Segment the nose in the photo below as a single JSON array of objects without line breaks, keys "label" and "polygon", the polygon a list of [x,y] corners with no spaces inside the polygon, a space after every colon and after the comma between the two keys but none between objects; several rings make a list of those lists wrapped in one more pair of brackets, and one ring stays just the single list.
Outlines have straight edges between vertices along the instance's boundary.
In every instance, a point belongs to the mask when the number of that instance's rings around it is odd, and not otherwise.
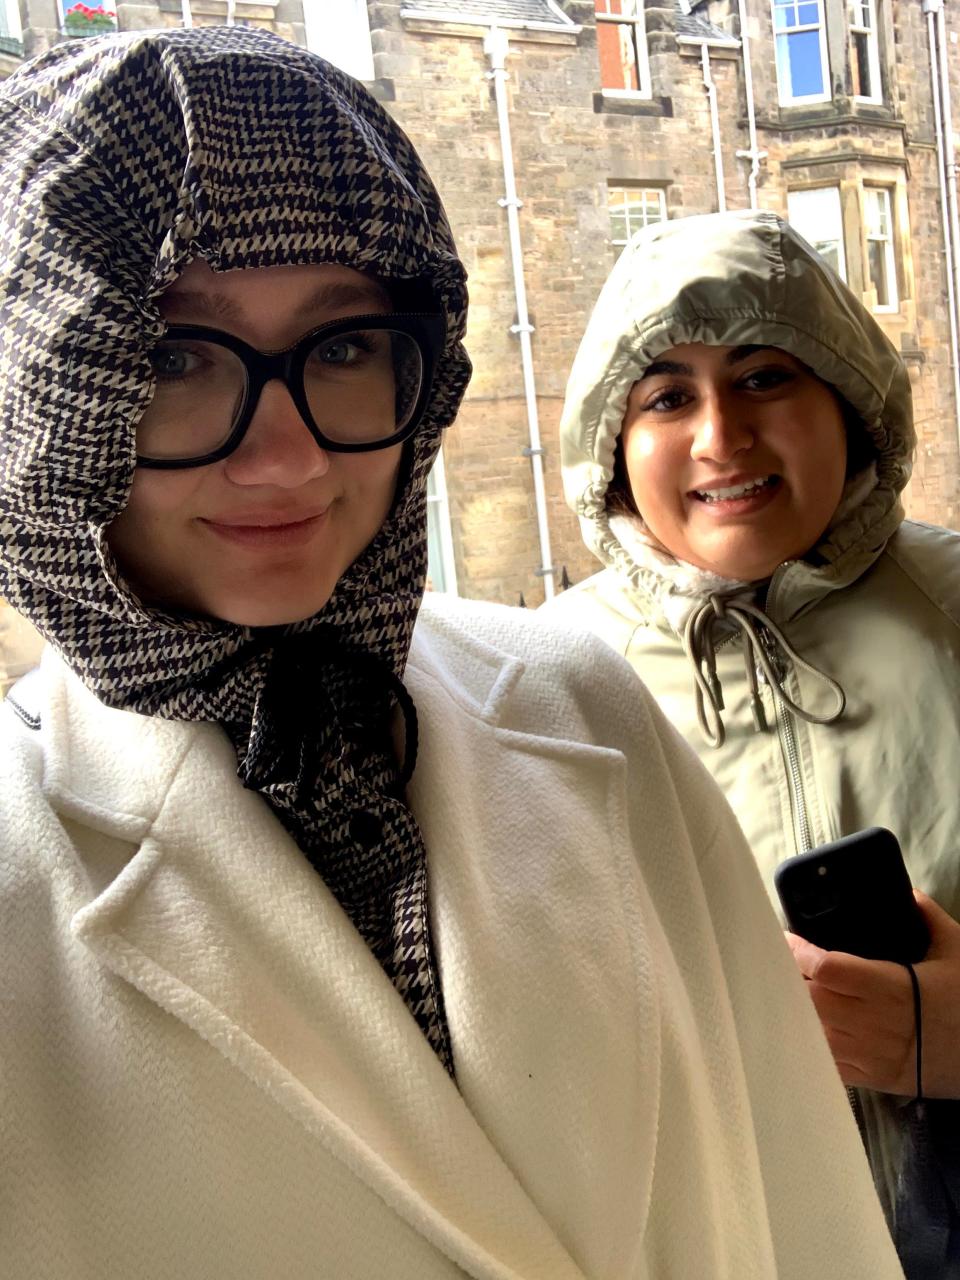
[{"label": "nose", "polygon": [[698,460],[726,463],[733,459],[736,455],[749,449],[755,441],[755,432],[748,420],[746,407],[741,404],[736,405],[718,392],[704,398],[700,415],[696,424],[691,449],[691,457]]},{"label": "nose", "polygon": [[326,473],[330,466],[330,455],[317,444],[296,407],[286,386],[278,380],[272,380],[263,387],[252,420],[240,444],[225,460],[225,475],[237,485],[265,485],[283,488],[297,488]]}]

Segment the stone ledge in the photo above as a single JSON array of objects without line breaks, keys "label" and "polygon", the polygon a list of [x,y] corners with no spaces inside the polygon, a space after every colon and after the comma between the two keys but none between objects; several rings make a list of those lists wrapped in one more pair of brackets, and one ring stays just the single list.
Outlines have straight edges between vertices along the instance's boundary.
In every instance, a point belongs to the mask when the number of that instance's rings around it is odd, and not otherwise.
[{"label": "stone ledge", "polygon": [[378,102],[391,102],[396,100],[395,80],[388,77],[379,77],[371,81],[363,81],[364,86],[367,90]]},{"label": "stone ledge", "polygon": [[905,169],[909,174],[909,162],[906,157],[898,156],[880,155],[858,150],[851,150],[814,156],[791,156],[780,161],[780,168],[785,170],[830,165],[863,164],[885,165]]},{"label": "stone ledge", "polygon": [[[846,126],[865,126],[899,132],[905,135],[907,127],[905,122],[888,116],[834,111],[821,108],[783,108],[783,111],[792,113],[785,118],[757,117],[756,128],[774,132],[787,133],[827,127]],[[744,127],[746,123],[745,117],[740,122]]]},{"label": "stone ledge", "polygon": [[673,117],[673,102],[671,98],[664,97],[642,98],[629,98],[608,96],[602,90],[593,92],[593,111],[598,114],[618,114],[639,117]]}]

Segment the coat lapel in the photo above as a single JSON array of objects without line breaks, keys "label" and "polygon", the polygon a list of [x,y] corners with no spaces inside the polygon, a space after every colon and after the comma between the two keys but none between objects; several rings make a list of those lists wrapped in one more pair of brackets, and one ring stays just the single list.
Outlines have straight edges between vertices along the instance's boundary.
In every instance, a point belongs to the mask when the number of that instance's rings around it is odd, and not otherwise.
[{"label": "coat lapel", "polygon": [[469,1275],[486,1278],[580,1280],[583,1274],[487,1136],[430,1049],[410,1014],[344,913],[260,799],[239,785],[230,743],[212,726],[165,723],[105,708],[57,666],[44,785],[54,805],[95,845],[102,836],[129,843],[133,857],[74,918],[74,932],[104,965],[195,1031],[302,1122],[330,1152]]},{"label": "coat lapel", "polygon": [[428,848],[432,913],[461,1092],[485,1131],[586,1275],[634,1276],[649,1209],[659,1119],[661,1031],[654,958],[657,923],[629,837],[626,760],[620,752],[595,746],[596,727],[557,691],[571,669],[567,658],[554,662],[548,635],[535,664],[507,657],[479,638],[490,627],[471,629],[468,615],[425,610],[405,680],[424,724],[418,765],[409,794]]}]

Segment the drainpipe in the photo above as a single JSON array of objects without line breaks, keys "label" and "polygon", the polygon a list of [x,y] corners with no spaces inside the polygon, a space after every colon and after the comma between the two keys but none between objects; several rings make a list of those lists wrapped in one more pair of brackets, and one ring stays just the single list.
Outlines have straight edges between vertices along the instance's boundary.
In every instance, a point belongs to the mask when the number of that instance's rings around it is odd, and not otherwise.
[{"label": "drainpipe", "polygon": [[957,167],[955,155],[947,46],[947,38],[942,0],[938,1],[934,12],[935,16],[937,43],[939,47],[939,70],[944,148],[943,169],[946,181],[949,216],[948,222],[952,245],[954,295],[960,295],[960,219],[958,215],[957,180]]},{"label": "drainpipe", "polygon": [[754,101],[746,0],[737,0],[744,78],[748,126],[749,149],[737,151],[736,157],[750,159],[750,170],[748,176],[748,187],[750,208],[754,210],[758,209],[757,191],[760,161],[767,154],[758,150]]},{"label": "drainpipe", "polygon": [[235,25],[235,0],[227,0],[226,9],[226,25],[231,26]]},{"label": "drainpipe", "polygon": [[950,344],[958,438],[960,440],[960,344],[958,340],[957,291],[955,275],[957,254],[960,250],[960,238],[957,231],[957,200],[955,174],[956,165],[951,175],[948,165],[941,108],[941,97],[949,114],[949,100],[946,86],[941,85],[940,79],[935,28],[935,14],[942,16],[942,0],[923,0],[923,12],[927,18],[933,104],[944,243],[944,254],[950,330]]},{"label": "drainpipe", "polygon": [[725,212],[726,206],[718,106],[718,98],[716,85],[712,78],[707,42],[701,42],[701,58],[703,81],[708,97],[710,111],[718,207],[718,212]]},{"label": "drainpipe", "polygon": [[529,446],[522,451],[531,461],[541,560],[540,566],[535,572],[543,581],[545,597],[549,601],[555,594],[543,468],[543,450],[540,437],[531,341],[534,329],[529,320],[524,278],[522,246],[519,225],[519,210],[523,203],[517,197],[506,88],[507,73],[505,63],[509,49],[507,33],[492,25],[482,47],[490,60],[491,71],[486,74],[494,83],[502,156],[505,196],[497,202],[506,209],[518,323],[510,327],[519,337],[528,426]]},{"label": "drainpipe", "polygon": [[193,27],[193,21],[190,0],[181,0],[181,5],[182,21],[183,27],[188,29]]}]

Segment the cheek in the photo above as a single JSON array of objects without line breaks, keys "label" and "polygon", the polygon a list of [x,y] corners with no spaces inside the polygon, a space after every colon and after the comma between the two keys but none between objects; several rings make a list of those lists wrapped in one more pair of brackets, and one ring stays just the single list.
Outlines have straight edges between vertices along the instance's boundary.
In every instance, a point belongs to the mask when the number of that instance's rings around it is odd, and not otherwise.
[{"label": "cheek", "polygon": [[126,507],[107,529],[107,541],[120,562],[150,559],[150,548],[169,541],[182,526],[191,507],[191,498],[197,486],[197,479],[186,472],[160,472],[137,470]]},{"label": "cheek", "polygon": [[378,509],[382,521],[393,502],[400,468],[401,446],[391,449],[353,457],[349,459],[351,482],[356,492],[365,498],[373,508]]},{"label": "cheek", "polygon": [[660,432],[637,425],[624,433],[624,455],[627,477],[634,500],[644,518],[669,505],[676,488],[677,467],[672,456],[672,451]]}]

